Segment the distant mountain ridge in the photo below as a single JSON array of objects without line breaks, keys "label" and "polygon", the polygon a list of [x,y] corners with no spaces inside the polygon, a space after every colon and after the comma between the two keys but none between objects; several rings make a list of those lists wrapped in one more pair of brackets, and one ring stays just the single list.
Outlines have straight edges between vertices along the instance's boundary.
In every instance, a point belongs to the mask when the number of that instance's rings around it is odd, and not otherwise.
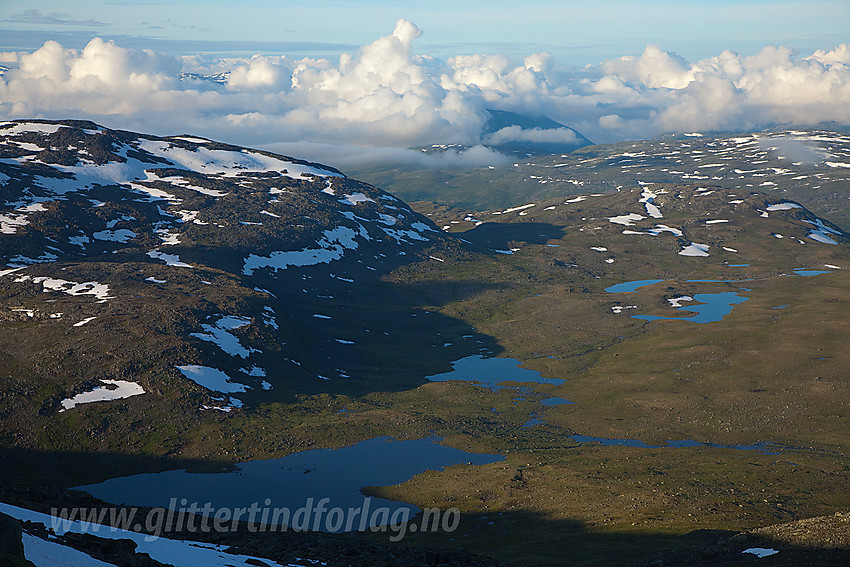
[{"label": "distant mountain ridge", "polygon": [[[594,145],[591,141],[578,131],[573,128],[560,123],[546,116],[530,116],[507,111],[488,109],[489,118],[484,130],[484,139],[506,129],[519,128],[520,132],[513,134],[519,139],[495,145],[495,149],[508,153],[532,152],[534,154],[545,153],[543,154],[569,153],[585,146]],[[547,139],[547,133],[562,132],[562,140]]]},{"label": "distant mountain ridge", "polygon": [[[506,155],[515,155],[523,158],[527,157],[554,154],[566,154],[593,144],[588,138],[575,129],[555,121],[548,117],[526,115],[508,111],[488,109],[486,113],[487,118],[481,133],[481,144]],[[435,144],[425,147],[415,148],[427,153],[437,153],[448,150],[463,151],[471,146],[463,144]]]}]

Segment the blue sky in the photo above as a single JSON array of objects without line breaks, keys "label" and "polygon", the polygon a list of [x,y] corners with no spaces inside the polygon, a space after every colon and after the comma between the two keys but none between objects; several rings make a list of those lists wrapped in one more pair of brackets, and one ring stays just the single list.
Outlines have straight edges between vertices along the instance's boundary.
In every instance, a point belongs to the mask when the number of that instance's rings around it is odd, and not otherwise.
[{"label": "blue sky", "polygon": [[[672,132],[750,132],[766,128],[850,124],[850,0],[771,1],[765,0],[595,0],[573,1],[341,0],[252,1],[192,0],[115,0],[104,2],[54,0],[0,1],[0,63],[9,69],[0,70],[0,118],[87,118],[106,126],[159,134],[191,133],[240,144],[270,147],[335,166],[350,147],[394,150],[440,143],[456,143],[474,147],[491,143],[485,127],[490,109],[547,117],[574,128],[597,143],[646,138]],[[468,156],[477,163],[499,157],[478,149]],[[508,131],[498,134],[523,139],[536,133]]]},{"label": "blue sky", "polygon": [[0,50],[34,50],[47,38],[57,39],[67,47],[81,48],[94,36],[118,39],[122,45],[176,53],[216,52],[331,56],[357,47],[385,34],[399,17],[409,19],[425,32],[416,45],[417,52],[440,57],[472,53],[503,53],[518,56],[546,50],[554,54],[561,64],[584,65],[627,54],[639,54],[647,44],[658,44],[689,59],[701,59],[728,49],[742,53],[754,53],[767,44],[781,44],[802,52],[826,49],[850,40],[850,3],[846,0],[777,1],[757,0],[665,0],[635,1],[610,0],[582,1],[527,0],[523,2],[426,0],[334,0],[292,1],[254,0],[237,2],[217,0],[115,0],[108,2],[53,0],[3,1],[0,6]]}]

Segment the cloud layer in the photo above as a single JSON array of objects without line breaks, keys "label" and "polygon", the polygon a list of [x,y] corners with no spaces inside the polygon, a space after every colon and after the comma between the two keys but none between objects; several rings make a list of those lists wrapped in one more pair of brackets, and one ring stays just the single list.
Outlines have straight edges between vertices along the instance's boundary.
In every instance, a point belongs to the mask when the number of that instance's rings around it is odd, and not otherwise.
[{"label": "cloud layer", "polygon": [[[88,118],[112,127],[136,129],[161,134],[192,133],[243,144],[258,145],[310,142],[313,150],[335,144],[400,148],[441,143],[477,144],[511,140],[561,141],[573,135],[569,130],[528,131],[517,128],[485,133],[486,108],[545,115],[573,127],[597,142],[651,137],[661,133],[718,130],[746,131],[772,126],[809,126],[824,122],[850,123],[850,44],[800,57],[785,47],[767,46],[755,55],[742,56],[729,51],[694,63],[650,44],[640,56],[626,56],[577,70],[561,66],[547,53],[531,54],[519,63],[501,55],[464,55],[442,60],[414,54],[413,43],[423,33],[410,21],[398,20],[392,33],[335,60],[258,56],[247,59],[176,58],[147,51],[130,50],[95,37],[83,50],[70,50],[51,40],[33,53],[0,53],[13,67],[0,79],[0,118]],[[481,147],[467,158],[457,154],[458,164],[487,162],[499,157]],[[219,73],[217,81],[196,78]]]}]

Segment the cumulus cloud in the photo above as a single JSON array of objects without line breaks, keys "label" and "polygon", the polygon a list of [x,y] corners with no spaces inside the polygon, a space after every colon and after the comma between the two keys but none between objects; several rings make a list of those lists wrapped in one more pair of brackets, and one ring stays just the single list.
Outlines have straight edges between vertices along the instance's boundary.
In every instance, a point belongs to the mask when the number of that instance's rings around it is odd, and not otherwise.
[{"label": "cumulus cloud", "polygon": [[32,54],[21,54],[18,59],[18,67],[9,72],[0,83],[0,113],[7,117],[50,116],[89,116],[130,115],[160,110],[173,111],[190,103],[191,93],[174,91],[180,71],[179,61],[147,51],[130,51],[96,37],[80,52],[65,49],[57,42],[49,41]]},{"label": "cumulus cloud", "polygon": [[569,144],[579,142],[575,132],[567,128],[557,128],[545,129],[539,128],[523,129],[519,126],[510,126],[501,129],[485,137],[485,143],[492,145],[500,145],[520,142],[543,143],[560,143]]},{"label": "cumulus cloud", "polygon": [[229,73],[226,80],[226,84],[229,89],[238,90],[271,89],[276,88],[282,91],[287,89],[291,83],[288,70],[285,66],[285,59],[256,55],[246,62],[239,61],[235,67]]},{"label": "cumulus cloud", "polygon": [[696,70],[689,66],[687,61],[675,54],[664,51],[658,45],[649,45],[640,57],[626,56],[617,59],[604,62],[601,66],[606,76],[618,79],[622,82],[633,82],[649,88],[659,88],[680,89],[685,87],[693,80]]},{"label": "cumulus cloud", "polygon": [[284,155],[295,156],[312,161],[328,164],[343,169],[364,164],[396,164],[419,168],[475,168],[504,165],[512,162],[511,158],[480,144],[465,148],[448,148],[443,151],[425,152],[420,150],[388,147],[371,147],[304,142],[266,144],[264,148]]},{"label": "cumulus cloud", "polygon": [[[690,61],[652,44],[640,55],[620,57],[581,69],[566,68],[547,53],[530,54],[519,62],[498,54],[457,55],[444,61],[413,52],[422,31],[409,21],[399,19],[391,33],[335,60],[256,55],[250,58],[171,57],[147,51],[132,50],[95,37],[83,50],[72,50],[50,40],[34,53],[0,53],[11,69],[0,78],[0,118],[88,118],[112,127],[135,129],[160,134],[190,133],[247,145],[310,143],[313,150],[335,148],[339,159],[347,159],[341,145],[371,146],[373,158],[436,163],[420,152],[394,152],[389,149],[438,144],[463,144],[471,150],[446,153],[445,163],[491,165],[498,156],[478,145],[514,142],[571,142],[575,138],[571,129],[524,129],[512,126],[487,134],[487,109],[505,110],[532,116],[548,116],[599,142],[651,137],[668,131],[755,130],[770,126],[807,126],[825,122],[850,123],[850,46],[842,45],[800,57],[785,47],[769,46],[751,56],[726,51],[701,61]],[[350,153],[364,159],[367,153]]]},{"label": "cumulus cloud", "polygon": [[[844,44],[831,51],[817,51],[811,57],[797,58],[789,48],[769,46],[752,56],[741,56],[729,51],[708,59],[690,63],[655,46],[649,46],[640,57],[626,57],[603,63],[600,67],[604,74],[599,80],[586,82],[592,91],[611,101],[614,107],[626,108],[630,104],[638,103],[651,109],[644,118],[649,118],[651,132],[706,130],[732,130],[743,131],[777,125],[807,126],[825,122],[850,123],[850,106],[840,102],[850,96],[850,46]],[[605,125],[610,126],[618,123],[611,118],[606,118]]]}]

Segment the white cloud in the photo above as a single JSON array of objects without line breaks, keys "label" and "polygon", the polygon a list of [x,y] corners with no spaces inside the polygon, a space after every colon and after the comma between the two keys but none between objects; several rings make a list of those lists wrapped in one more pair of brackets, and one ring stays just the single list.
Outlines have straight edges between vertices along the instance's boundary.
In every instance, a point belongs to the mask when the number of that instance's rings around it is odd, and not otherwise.
[{"label": "white cloud", "polygon": [[273,87],[286,91],[291,83],[288,69],[283,58],[273,58],[256,55],[246,62],[240,62],[229,74],[226,81],[227,87],[233,90],[247,90]]},{"label": "white cloud", "polygon": [[643,86],[654,88],[682,89],[694,80],[695,70],[682,58],[675,54],[663,51],[658,45],[648,45],[641,57],[625,56],[617,59],[604,62],[601,66],[606,76],[615,77],[625,82],[635,82]]},{"label": "white cloud", "polygon": [[[398,160],[434,162],[434,158],[389,149],[442,143],[478,144],[512,141],[571,141],[571,130],[524,130],[511,126],[487,137],[484,133],[488,108],[549,117],[575,128],[596,142],[651,137],[667,131],[750,130],[775,125],[805,126],[830,121],[850,125],[850,46],[846,45],[800,57],[787,48],[770,46],[751,56],[726,51],[701,61],[688,61],[653,44],[638,56],[625,56],[579,70],[560,66],[549,53],[532,54],[518,62],[499,54],[458,55],[443,61],[414,53],[413,46],[422,31],[409,21],[399,19],[392,33],[334,61],[308,58],[298,60],[260,55],[244,59],[214,59],[200,56],[170,57],[147,51],[130,50],[96,37],[83,50],[70,50],[51,40],[33,53],[0,53],[12,68],[0,78],[0,118],[88,118],[108,126],[163,134],[190,133],[247,145],[311,142],[314,148],[358,145],[377,147],[370,155]],[[499,156],[483,148],[445,154],[446,163],[490,165]],[[223,74],[220,82],[180,79],[181,73]]]},{"label": "white cloud", "polygon": [[450,148],[444,151],[427,153],[420,150],[388,147],[369,147],[302,142],[294,143],[276,143],[264,145],[264,149],[279,153],[329,165],[342,169],[367,163],[397,164],[422,168],[474,168],[504,165],[512,162],[511,158],[482,145],[476,145],[462,150]]},{"label": "white cloud", "polygon": [[517,142],[546,143],[563,143],[565,144],[576,143],[578,139],[574,131],[567,128],[561,128],[543,129],[539,128],[527,129],[523,129],[519,126],[510,126],[501,129],[485,137],[484,142],[490,145],[495,145],[508,144]]}]

